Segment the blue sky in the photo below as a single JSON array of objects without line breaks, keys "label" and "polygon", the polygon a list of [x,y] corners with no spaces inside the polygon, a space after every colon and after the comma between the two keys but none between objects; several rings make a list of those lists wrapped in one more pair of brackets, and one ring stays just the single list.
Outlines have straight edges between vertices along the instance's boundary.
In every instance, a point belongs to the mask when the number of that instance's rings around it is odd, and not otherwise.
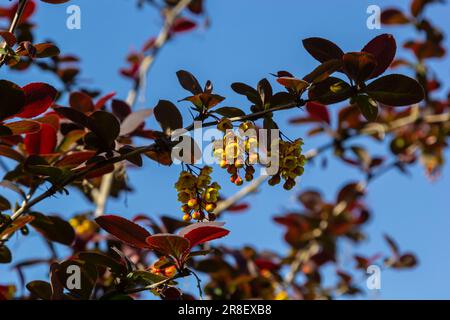
[{"label": "blue sky", "polygon": [[[301,39],[316,36],[327,38],[337,43],[346,51],[357,51],[372,38],[381,33],[393,33],[398,42],[414,36],[413,30],[408,27],[369,30],[366,26],[368,5],[407,7],[409,0],[349,0],[345,1],[325,0],[308,1],[288,0],[209,0],[206,5],[211,18],[211,26],[177,38],[164,48],[148,78],[145,102],[139,102],[137,108],[153,107],[159,99],[178,100],[185,97],[186,93],[177,83],[175,72],[180,69],[190,70],[202,82],[212,79],[217,93],[227,96],[226,105],[248,108],[248,103],[231,91],[230,84],[237,81],[252,84],[278,70],[287,70],[300,76],[309,72],[317,64],[301,46]],[[382,288],[376,297],[387,299],[412,298],[438,299],[450,298],[447,275],[450,265],[449,242],[450,213],[448,208],[449,170],[446,166],[437,182],[429,182],[420,166],[414,166],[410,177],[393,172],[376,181],[370,186],[367,202],[374,214],[367,228],[369,239],[361,246],[344,250],[372,253],[389,250],[381,237],[385,233],[393,235],[403,250],[415,251],[421,264],[414,270],[397,272],[387,271],[382,274]],[[159,30],[162,21],[152,8],[138,10],[132,0],[72,0],[82,9],[82,30],[70,30],[65,27],[67,5],[54,6],[40,3],[38,13],[34,18],[40,27],[36,30],[39,40],[53,39],[65,53],[76,53],[81,56],[84,84],[108,92],[117,90],[119,98],[125,98],[130,84],[118,74],[118,68],[124,65],[124,58],[134,48],[138,48]],[[261,249],[288,250],[282,240],[282,229],[272,223],[272,216],[297,207],[294,199],[296,192],[311,187],[322,190],[328,199],[333,199],[338,188],[347,182],[361,179],[359,172],[331,159],[331,154],[325,154],[332,160],[325,171],[317,165],[309,165],[304,176],[293,192],[286,192],[280,187],[264,186],[258,195],[250,198],[251,209],[244,214],[226,215],[227,225],[232,232],[222,243],[236,247],[250,243]],[[172,187],[180,168],[162,168],[148,160],[142,170],[129,172],[132,184],[138,191],[109,204],[107,212],[130,217],[138,213],[179,215],[176,193]],[[68,197],[60,197],[38,205],[37,209],[47,212],[59,212],[67,216],[92,208],[75,192]],[[47,253],[36,235],[12,243],[12,248],[18,250],[17,262],[26,257],[39,257]],[[59,84],[53,77],[34,71],[25,75],[2,69],[2,76],[21,84],[37,81]],[[450,31],[450,6],[435,5],[426,11],[443,30]],[[287,126],[287,120],[301,111],[290,111],[276,116],[278,123],[288,129],[284,132],[291,138],[305,136],[305,128]],[[448,60],[433,64],[439,77],[449,84],[450,68]],[[228,178],[216,167],[216,178],[223,183],[225,192],[230,195],[239,189],[226,182]],[[9,272],[8,267],[0,266],[0,282],[16,279]],[[309,149],[324,143],[320,138],[306,138],[304,148]],[[45,278],[47,270],[39,268],[33,270],[33,277]],[[385,154],[382,144],[374,147],[378,154]],[[189,119],[186,107],[182,113]],[[157,127],[152,119],[148,125]],[[398,56],[409,56],[404,51]],[[329,108],[334,113],[335,105]],[[9,1],[0,0],[1,5]]]}]

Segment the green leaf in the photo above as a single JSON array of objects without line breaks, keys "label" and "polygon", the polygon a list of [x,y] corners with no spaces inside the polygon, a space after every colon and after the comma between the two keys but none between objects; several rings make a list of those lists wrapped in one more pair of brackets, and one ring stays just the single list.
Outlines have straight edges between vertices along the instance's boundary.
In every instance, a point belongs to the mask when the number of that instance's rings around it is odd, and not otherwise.
[{"label": "green leaf", "polygon": [[147,271],[139,270],[138,270],[130,272],[127,276],[127,278],[135,282],[142,282],[147,285],[149,285],[163,281],[167,279],[167,278],[161,275],[158,275]]},{"label": "green leaf", "polygon": [[424,88],[415,80],[406,76],[398,74],[392,74],[379,78],[368,85],[366,89],[367,94],[372,98],[384,104],[391,106],[407,106],[413,104],[418,103],[424,99]]}]

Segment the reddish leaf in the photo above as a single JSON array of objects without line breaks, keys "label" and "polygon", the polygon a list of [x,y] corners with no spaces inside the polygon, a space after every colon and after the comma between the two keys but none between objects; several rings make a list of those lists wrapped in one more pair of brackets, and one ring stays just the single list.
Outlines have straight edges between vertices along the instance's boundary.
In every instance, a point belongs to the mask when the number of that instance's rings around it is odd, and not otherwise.
[{"label": "reddish leaf", "polygon": [[238,204],[234,205],[227,209],[227,211],[232,212],[239,212],[247,210],[250,206],[248,203],[240,203],[242,204]]},{"label": "reddish leaf", "polygon": [[192,30],[196,28],[197,24],[193,21],[182,17],[177,19],[176,19],[172,26],[171,30],[170,31],[174,33],[187,32]]},{"label": "reddish leaf", "polygon": [[189,241],[185,238],[181,236],[170,234],[163,233],[150,236],[146,239],[147,245],[150,248],[162,254],[166,255],[170,255],[178,259],[189,249]]},{"label": "reddish leaf", "polygon": [[40,155],[53,153],[57,142],[57,133],[54,127],[50,125],[44,123],[40,125],[42,129],[35,133],[27,134],[24,140],[25,148],[29,155]]},{"label": "reddish leaf", "polygon": [[55,167],[56,166],[60,168],[75,168],[82,164],[94,156],[97,153],[94,151],[77,151],[79,152],[74,152],[66,156],[60,160],[55,163]]},{"label": "reddish leaf", "polygon": [[328,111],[325,105],[319,103],[313,102],[308,102],[306,105],[306,109],[309,114],[310,114],[312,118],[323,121],[328,124],[330,124],[330,116]]},{"label": "reddish leaf", "polygon": [[116,92],[112,92],[102,97],[96,102],[95,106],[95,110],[98,110],[104,107],[106,103],[116,95]]},{"label": "reddish leaf", "polygon": [[98,225],[111,234],[120,240],[132,246],[139,248],[144,248],[148,247],[146,239],[152,235],[146,230],[142,227],[124,218],[118,216],[112,215],[105,215],[95,219]]},{"label": "reddish leaf", "polygon": [[57,94],[57,90],[53,87],[47,84],[43,83],[31,83],[23,87],[25,94],[25,105],[21,112],[15,116],[25,118],[32,118],[41,114],[46,111],[49,107],[53,105]]},{"label": "reddish leaf", "polygon": [[409,18],[404,15],[400,10],[393,8],[391,9],[387,9],[382,12],[381,17],[381,21],[383,24],[390,25],[401,24],[405,24],[410,22]]},{"label": "reddish leaf", "polygon": [[383,34],[376,37],[369,42],[361,51],[366,52],[372,54],[375,58],[377,65],[371,74],[369,78],[374,78],[380,75],[385,72],[392,62],[395,56],[397,47],[396,42],[394,38],[391,34]]},{"label": "reddish leaf", "polygon": [[203,243],[219,238],[223,237],[229,234],[229,230],[222,227],[224,223],[208,222],[201,223],[196,223],[182,229],[178,234],[189,240],[190,244],[190,248]]},{"label": "reddish leaf", "polygon": [[70,106],[75,109],[79,111],[84,113],[91,112],[94,110],[94,104],[91,97],[85,93],[83,92],[74,92],[70,94],[69,101]]},{"label": "reddish leaf", "polygon": [[377,66],[377,62],[375,58],[372,54],[364,52],[351,52],[353,53],[348,53],[343,56],[343,65],[345,73],[358,84],[362,83],[366,80],[370,78]]}]

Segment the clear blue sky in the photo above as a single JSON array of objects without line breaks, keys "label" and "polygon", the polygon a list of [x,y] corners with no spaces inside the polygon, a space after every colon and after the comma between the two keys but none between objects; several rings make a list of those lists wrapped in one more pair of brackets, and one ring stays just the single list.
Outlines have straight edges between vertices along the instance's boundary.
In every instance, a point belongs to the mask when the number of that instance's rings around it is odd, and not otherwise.
[{"label": "clear blue sky", "polygon": [[[367,30],[366,23],[368,5],[407,7],[409,0],[348,0],[344,1],[326,0],[307,1],[289,0],[209,0],[206,5],[211,18],[211,28],[180,36],[164,48],[149,76],[145,103],[140,103],[137,107],[153,107],[159,99],[179,100],[187,94],[177,83],[175,72],[180,69],[190,70],[203,82],[209,79],[213,81],[217,92],[227,97],[226,105],[248,107],[247,102],[231,92],[230,83],[237,81],[252,84],[278,70],[287,70],[302,76],[317,65],[301,46],[301,39],[313,36],[325,37],[338,43],[344,50],[356,51],[377,34],[388,32],[393,33],[399,42],[414,35],[411,28],[385,28],[381,30]],[[439,180],[432,183],[427,180],[421,167],[415,165],[409,178],[394,172],[373,183],[370,188],[367,203],[375,215],[366,229],[370,237],[363,245],[351,249],[363,254],[389,250],[382,238],[383,232],[393,235],[403,250],[412,250],[419,256],[420,265],[412,271],[385,271],[382,276],[382,289],[377,297],[388,299],[403,298],[450,298],[448,271],[450,267],[450,232],[450,214],[448,207],[450,184],[448,166],[444,169]],[[159,15],[149,8],[139,11],[132,0],[72,0],[82,9],[82,30],[72,31],[65,28],[67,5],[56,6],[39,3],[39,12],[34,19],[38,24],[37,34],[41,41],[50,38],[58,44],[64,53],[78,53],[81,57],[85,84],[108,92],[115,90],[120,98],[125,98],[130,84],[118,75],[118,67],[124,65],[124,58],[131,49],[140,47],[151,36],[158,32],[161,22]],[[222,243],[232,246],[251,244],[261,249],[288,250],[282,240],[282,229],[272,223],[271,217],[288,208],[298,208],[293,198],[298,191],[311,187],[322,189],[328,199],[334,198],[336,191],[343,183],[361,178],[359,172],[333,160],[326,171],[317,166],[309,165],[304,176],[294,192],[288,193],[280,187],[275,188],[264,186],[260,194],[251,198],[252,208],[244,214],[226,216],[227,226],[232,232]],[[173,186],[180,168],[158,168],[158,164],[148,161],[144,168],[131,174],[132,184],[138,191],[109,204],[108,212],[129,217],[139,213],[180,215]],[[73,191],[69,197],[60,197],[39,205],[37,209],[47,212],[60,212],[66,216],[92,208]],[[19,250],[15,261],[31,256],[38,258],[47,253],[36,235],[29,238],[12,242],[12,248]],[[58,85],[54,78],[34,71],[25,75],[2,70],[4,77],[23,84],[34,81],[45,81]],[[450,6],[435,5],[429,8],[428,13],[443,30],[450,31]],[[450,84],[449,60],[435,64],[437,74]],[[224,181],[225,193],[231,194],[239,189],[226,182],[227,178],[222,172],[216,174],[218,180]],[[17,278],[4,266],[0,266],[0,283]],[[305,129],[289,126],[285,133],[291,137],[304,136]],[[306,149],[321,145],[322,139],[306,139]],[[277,115],[278,122],[285,127],[289,117],[295,114],[291,113]],[[45,278],[47,268],[33,269],[33,277]],[[377,154],[386,154],[382,146],[376,146]],[[157,126],[152,119],[149,125]],[[0,0],[2,5],[10,2]]]}]

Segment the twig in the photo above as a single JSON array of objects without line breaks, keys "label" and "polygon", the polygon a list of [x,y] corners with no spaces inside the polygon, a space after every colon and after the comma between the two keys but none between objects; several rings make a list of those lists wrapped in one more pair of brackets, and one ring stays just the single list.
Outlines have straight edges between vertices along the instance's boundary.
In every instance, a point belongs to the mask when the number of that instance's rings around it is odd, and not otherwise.
[{"label": "twig", "polygon": [[[27,0],[20,0],[15,14],[8,31],[11,33],[14,33],[19,23],[22,16],[27,3]],[[6,57],[6,55],[4,56],[0,56],[0,68],[4,65]],[[2,44],[2,48],[6,48],[6,42],[5,40]]]}]

